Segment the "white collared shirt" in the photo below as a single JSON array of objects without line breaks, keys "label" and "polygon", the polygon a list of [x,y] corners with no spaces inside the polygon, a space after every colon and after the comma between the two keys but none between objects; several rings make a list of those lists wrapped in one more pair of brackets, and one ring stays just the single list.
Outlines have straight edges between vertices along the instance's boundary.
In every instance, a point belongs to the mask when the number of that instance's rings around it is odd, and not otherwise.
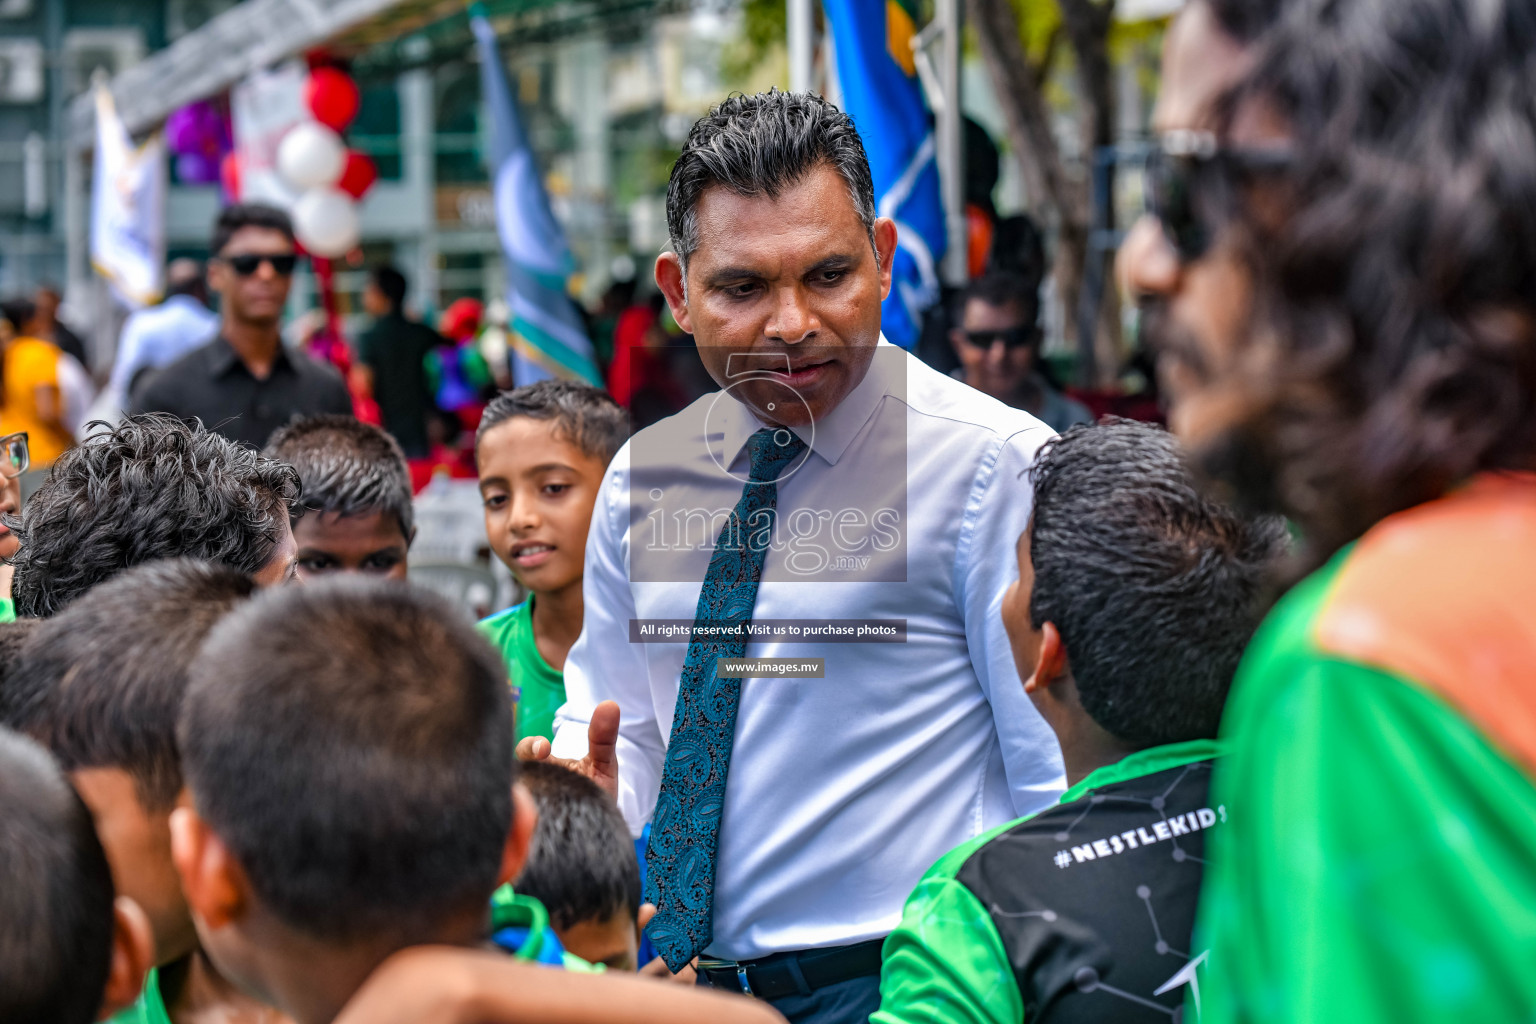
[{"label": "white collared shirt", "polygon": [[[945,852],[991,827],[1048,805],[1063,791],[1064,775],[1056,740],[1023,692],[1000,617],[1000,598],[1017,575],[1014,544],[1030,518],[1031,492],[1027,471],[1051,430],[1039,421],[943,375],[882,340],[868,374],[825,420],[795,431],[812,449],[778,484],[778,517],[752,621],[905,620],[906,643],[749,642],[747,657],[824,658],[825,678],[755,678],[743,680],[719,837],[711,955],[739,961],[780,951],[850,943],[885,935],[898,923],[904,901],[923,873]],[[685,633],[672,642],[632,642],[632,630],[654,620],[693,620],[722,515],[737,503],[746,475],[746,439],[763,424],[726,389],[633,436],[610,465],[594,512],[585,561],[583,629],[564,666],[568,702],[556,717],[555,755],[580,758],[586,751],[586,727],[596,703],[614,699],[621,707],[619,806],[637,836],[656,803],[687,645]]]}]

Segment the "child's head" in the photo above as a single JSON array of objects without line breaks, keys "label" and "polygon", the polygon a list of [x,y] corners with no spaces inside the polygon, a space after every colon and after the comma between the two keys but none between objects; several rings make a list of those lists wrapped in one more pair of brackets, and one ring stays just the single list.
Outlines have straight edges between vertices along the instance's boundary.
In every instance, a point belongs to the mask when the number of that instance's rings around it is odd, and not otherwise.
[{"label": "child's head", "polygon": [[640,929],[637,920],[641,903],[641,882],[634,843],[616,803],[591,780],[565,768],[544,761],[522,764],[520,778],[532,795],[539,815],[528,860],[514,884],[519,893],[537,898],[548,909],[553,927],[566,948],[585,960],[623,971],[635,971]]},{"label": "child's head", "polygon": [[301,419],[276,431],[263,454],[296,469],[302,484],[302,497],[291,525],[297,546],[298,575],[308,579],[335,572],[353,572],[399,579],[406,577],[408,550],[415,533],[410,472],[398,443],[387,432],[349,416],[329,414]]},{"label": "child's head", "polygon": [[588,526],[608,463],[623,444],[628,432],[626,412],[603,391],[582,383],[548,380],[500,394],[486,407],[476,436],[476,458],[490,546],[529,591],[550,593],[581,583]]},{"label": "child's head", "polygon": [[295,471],[203,427],[191,427],[170,414],[146,414],[129,418],[111,430],[99,430],[57,458],[46,479],[22,508],[13,592],[18,616],[45,617],[56,613],[84,592],[131,566],[160,559],[186,557],[232,566],[264,584],[284,581],[292,570],[293,544],[288,514],[300,491]]},{"label": "child's head", "polygon": [[111,873],[88,812],[48,753],[32,741],[0,727],[0,911],[0,1019],[10,1024],[86,1024],[131,1003],[150,964],[151,942],[147,920],[130,898],[115,899]]},{"label": "child's head", "polygon": [[32,619],[22,619],[0,624],[0,725],[18,727],[14,720],[12,680],[20,662],[21,652],[26,642],[42,620]]},{"label": "child's head", "polygon": [[1005,593],[1002,612],[1025,688],[1057,734],[1082,735],[1082,715],[1123,747],[1136,748],[1215,736],[1229,686],[1244,649],[1266,610],[1267,584],[1287,541],[1282,523],[1271,517],[1246,517],[1201,495],[1186,468],[1177,439],[1159,427],[1127,420],[1109,420],[1099,425],[1073,428],[1041,449],[1033,470],[1034,505],[1031,523],[1017,544],[1020,579]]},{"label": "child's head", "polygon": [[132,898],[148,914],[155,940],[155,963],[169,963],[195,948],[196,935],[171,861],[169,819],[183,786],[175,729],[191,665],[212,625],[254,591],[250,578],[231,568],[181,560],[151,563],[131,569],[85,594],[57,616],[40,622],[29,639],[9,683],[11,720],[51,750],[92,812],[111,866],[117,891]]},{"label": "child's head", "polygon": [[302,1022],[330,1019],[374,966],[400,948],[427,943],[471,945],[484,937],[490,894],[522,866],[535,815],[525,796],[513,798],[512,709],[502,660],[455,607],[421,588],[353,577],[266,591],[215,627],[195,665],[177,732],[191,802],[172,815],[173,854],[204,950],[224,977]]}]

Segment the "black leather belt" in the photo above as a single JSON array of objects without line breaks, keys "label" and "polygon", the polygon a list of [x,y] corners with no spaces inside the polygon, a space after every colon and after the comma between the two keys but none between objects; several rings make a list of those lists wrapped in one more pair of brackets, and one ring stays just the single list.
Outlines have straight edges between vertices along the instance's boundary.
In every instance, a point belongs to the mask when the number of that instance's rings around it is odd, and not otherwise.
[{"label": "black leather belt", "polygon": [[699,974],[710,987],[740,992],[767,1000],[773,1000],[796,994],[806,995],[815,990],[844,981],[880,973],[883,939],[874,939],[850,945],[774,954],[754,961],[738,962],[699,957],[697,967]]}]

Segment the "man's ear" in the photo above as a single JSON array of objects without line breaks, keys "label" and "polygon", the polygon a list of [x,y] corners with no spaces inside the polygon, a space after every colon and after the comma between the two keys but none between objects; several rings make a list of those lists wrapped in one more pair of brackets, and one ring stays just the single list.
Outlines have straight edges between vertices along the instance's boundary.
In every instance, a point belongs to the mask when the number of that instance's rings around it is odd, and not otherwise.
[{"label": "man's ear", "polygon": [[148,918],[140,906],[130,897],[120,896],[114,900],[112,949],[108,976],[97,1018],[104,1019],[133,1004],[140,994],[146,974],[154,965],[154,939]]},{"label": "man's ear", "polygon": [[533,834],[538,822],[538,810],[531,795],[522,783],[515,783],[513,787],[513,821],[504,847],[502,862],[497,881],[498,886],[512,882],[520,873],[527,860]]},{"label": "man's ear", "polygon": [[679,326],[685,333],[692,334],[693,330],[687,306],[685,273],[680,257],[674,252],[668,251],[658,255],[655,267],[655,279],[671,309],[672,314]]},{"label": "man's ear", "polygon": [[1026,693],[1035,693],[1054,684],[1067,676],[1069,667],[1066,649],[1059,631],[1054,623],[1048,621],[1042,625],[1036,663],[1033,673],[1024,685]]},{"label": "man's ear", "polygon": [[418,527],[413,524],[409,534],[406,538],[406,548],[408,552],[411,547],[418,533]]},{"label": "man's ear", "polygon": [[875,249],[879,259],[879,267],[882,301],[889,296],[892,285],[892,274],[898,239],[898,232],[895,222],[890,218],[882,217],[877,219],[874,225],[874,237]]},{"label": "man's ear", "polygon": [[249,884],[244,872],[228,848],[191,806],[181,806],[172,812],[170,820],[173,862],[181,881],[184,896],[195,918],[209,928],[217,929],[236,921],[245,913],[249,897]]}]

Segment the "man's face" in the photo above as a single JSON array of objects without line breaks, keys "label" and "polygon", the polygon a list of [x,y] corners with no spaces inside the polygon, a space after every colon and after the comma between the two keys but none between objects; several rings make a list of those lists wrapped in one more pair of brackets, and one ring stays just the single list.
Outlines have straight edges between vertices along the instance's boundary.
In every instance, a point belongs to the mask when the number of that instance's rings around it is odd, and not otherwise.
[{"label": "man's face", "polygon": [[1041,633],[1033,627],[1030,614],[1030,605],[1034,580],[1030,551],[1031,522],[1019,538],[1015,548],[1018,567],[1018,579],[1006,589],[1001,606],[1001,612],[1020,680],[1024,682],[1034,675],[1040,652]]},{"label": "man's face", "polygon": [[371,279],[365,284],[362,295],[362,302],[365,312],[374,317],[381,317],[387,315],[391,309],[389,302],[383,293]]},{"label": "man's face", "polygon": [[657,260],[657,279],[682,330],[694,335],[701,360],[717,383],[726,388],[744,374],[753,374],[731,391],[765,421],[800,427],[827,415],[865,377],[880,333],[880,303],[889,291],[891,261],[897,239],[894,224],[883,217],[875,225],[875,250],[842,177],[831,166],[819,166],[776,198],[740,196],[720,186],[705,190],[696,207],[699,243],[687,264],[686,300],[677,255],[668,252]]},{"label": "man's face", "polygon": [[[1138,221],[1119,252],[1117,268],[1123,285],[1141,304],[1145,334],[1157,357],[1160,384],[1169,401],[1170,426],[1192,450],[1223,433],[1247,411],[1239,392],[1227,385],[1241,353],[1253,300],[1253,281],[1249,270],[1237,255],[1230,231],[1218,233],[1200,259],[1182,261],[1155,218],[1147,214]],[[1187,6],[1174,21],[1165,40],[1162,85],[1153,118],[1155,132],[1212,129],[1214,102],[1249,69],[1251,53],[1222,31],[1204,2]]]},{"label": "man's face", "polygon": [[951,331],[951,342],[964,370],[966,384],[1005,402],[1015,396],[1034,370],[1036,349],[1033,332],[1034,325],[1027,316],[1028,311],[1022,302],[1007,302],[1001,305],[994,305],[979,298],[972,298],[966,302],[960,327]]},{"label": "man's face", "polygon": [[210,287],[221,295],[224,313],[236,322],[266,327],[277,325],[287,301],[292,274],[278,274],[270,261],[261,261],[252,274],[242,276],[230,262],[239,256],[292,256],[294,246],[282,232],[270,228],[247,226],[236,230],[217,258],[209,263],[208,276]]},{"label": "man's face", "polygon": [[289,582],[297,577],[297,545],[285,510],[280,509],[274,514],[278,520],[278,541],[269,560],[252,578],[258,586],[266,587]]},{"label": "man's face", "polygon": [[82,768],[70,774],[74,786],[91,812],[110,867],[116,893],[133,898],[148,916],[155,941],[155,963],[170,963],[195,948],[197,937],[172,859],[169,821],[170,809],[152,812],[143,807],[131,775],[117,767]]},{"label": "man's face", "polygon": [[60,297],[49,288],[41,288],[36,291],[34,297],[34,304],[36,308],[36,317],[39,324],[50,326],[55,323]]},{"label": "man's face", "polygon": [[374,512],[345,516],[332,512],[309,512],[299,519],[293,529],[298,577],[302,580],[311,580],[335,573],[354,573],[389,579],[406,579],[409,540],[402,531],[399,520],[390,512]]},{"label": "man's face", "polygon": [[565,437],[554,421],[516,416],[492,428],[480,441],[477,457],[488,541],[497,555],[528,591],[550,593],[581,585],[588,528],[606,468],[604,460],[587,454]]}]

